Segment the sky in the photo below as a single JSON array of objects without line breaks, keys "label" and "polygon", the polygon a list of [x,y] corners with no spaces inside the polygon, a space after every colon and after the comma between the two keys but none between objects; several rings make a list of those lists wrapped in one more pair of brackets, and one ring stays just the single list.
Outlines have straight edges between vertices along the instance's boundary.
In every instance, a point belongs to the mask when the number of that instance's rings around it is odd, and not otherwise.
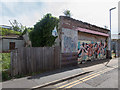
[{"label": "sky", "polygon": [[63,13],[65,9],[70,10],[71,14],[72,14],[72,18],[95,25],[100,26],[98,27],[103,27],[106,25],[108,28],[109,30],[110,26],[109,15],[109,9],[115,7],[117,8],[113,10],[112,9],[111,24],[111,33],[114,34],[118,33],[118,4],[119,0],[28,0],[1,0],[0,5],[0,25],[10,25],[9,20],[12,20],[10,21],[16,20],[21,23],[25,26],[29,27],[33,27],[45,14],[50,13],[54,16],[59,18],[60,15],[64,15]]}]

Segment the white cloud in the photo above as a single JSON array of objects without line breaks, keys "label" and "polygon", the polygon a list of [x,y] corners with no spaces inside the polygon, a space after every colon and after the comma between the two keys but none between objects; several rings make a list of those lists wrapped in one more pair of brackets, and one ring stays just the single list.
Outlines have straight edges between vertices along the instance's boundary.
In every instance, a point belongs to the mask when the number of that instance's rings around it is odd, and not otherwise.
[{"label": "white cloud", "polygon": [[[23,15],[16,17],[12,17],[2,16],[4,17],[0,18],[0,22],[2,19],[2,24],[6,25],[10,25],[9,20],[11,21],[16,20],[20,23],[21,23],[25,26],[29,27],[33,27],[33,26],[40,18],[41,17],[39,13],[36,12],[35,14],[27,16],[28,15]],[[31,19],[31,17],[32,17],[32,18]]]},{"label": "white cloud", "polygon": [[113,2],[114,1],[118,2],[120,0],[0,0],[3,2],[73,2],[71,3],[76,2]]},{"label": "white cloud", "polygon": [[[97,3],[96,0],[68,0],[70,1],[66,0],[48,0],[34,0],[35,3],[36,2],[44,2],[44,5],[41,7],[40,8],[42,9],[36,8],[32,11],[30,9],[29,13],[24,12],[23,14],[19,13],[19,15],[15,17],[3,16],[4,18],[4,20],[2,24],[6,24],[10,23],[7,21],[10,19],[17,19],[24,25],[28,26],[32,26],[39,20],[47,13],[52,13],[53,16],[59,17],[59,15],[63,15],[63,11],[67,9],[69,9],[71,11],[72,15],[72,17],[76,19],[81,20],[84,22],[87,22],[101,27],[105,27],[103,26],[106,25],[109,27],[109,9],[115,6],[117,7],[116,9],[112,11],[112,33],[116,33],[118,30],[117,31],[118,23],[118,0],[114,1],[114,0],[97,0]],[[10,8],[8,7],[13,13],[14,11],[14,6],[11,5]],[[29,0],[23,0],[20,2],[32,2],[33,0],[27,1]],[[8,1],[6,0],[3,2]],[[19,0],[17,0],[18,3]],[[33,7],[34,9],[34,6]]]}]

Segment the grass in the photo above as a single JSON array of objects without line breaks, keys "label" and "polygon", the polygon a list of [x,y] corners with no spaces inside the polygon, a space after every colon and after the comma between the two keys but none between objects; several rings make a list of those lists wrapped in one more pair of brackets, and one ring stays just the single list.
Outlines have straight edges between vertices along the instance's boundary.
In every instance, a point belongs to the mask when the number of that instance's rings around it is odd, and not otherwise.
[{"label": "grass", "polygon": [[11,79],[9,70],[10,68],[10,53],[0,53],[0,70],[2,73],[2,78],[3,82],[4,80],[8,80]]},{"label": "grass", "polygon": [[0,70],[2,70],[3,71],[10,68],[10,53],[0,53],[0,67],[1,65]]},{"label": "grass", "polygon": [[42,73],[46,71],[43,71],[30,73],[26,75],[17,75],[13,77],[11,77],[10,72],[10,53],[0,53],[0,70],[2,73],[2,80],[0,80],[0,82],[12,79],[13,78],[19,78],[23,77],[36,75]]}]

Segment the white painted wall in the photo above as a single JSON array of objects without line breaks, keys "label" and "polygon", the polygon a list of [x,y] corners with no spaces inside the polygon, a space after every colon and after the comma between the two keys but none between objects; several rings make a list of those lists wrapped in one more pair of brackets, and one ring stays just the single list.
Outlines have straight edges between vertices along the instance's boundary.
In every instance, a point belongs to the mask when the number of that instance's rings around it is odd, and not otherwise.
[{"label": "white painted wall", "polygon": [[1,50],[4,51],[8,51],[9,49],[9,43],[11,42],[15,42],[15,48],[25,47],[24,46],[24,40],[20,40],[10,39],[1,39],[0,41],[0,45],[1,47],[2,45],[2,50],[0,46],[0,51]]},{"label": "white painted wall", "polygon": [[0,52],[2,52],[2,39],[0,39]]}]

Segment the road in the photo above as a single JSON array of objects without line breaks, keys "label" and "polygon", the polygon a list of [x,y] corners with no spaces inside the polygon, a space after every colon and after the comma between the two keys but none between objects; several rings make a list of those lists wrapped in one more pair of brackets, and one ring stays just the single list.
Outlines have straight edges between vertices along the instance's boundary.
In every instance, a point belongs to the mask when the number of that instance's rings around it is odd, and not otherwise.
[{"label": "road", "polygon": [[106,66],[108,67],[102,68],[97,70],[81,76],[68,80],[67,80],[63,82],[62,82],[52,85],[45,87],[43,88],[51,88],[51,90],[56,90],[60,88],[64,89],[67,88],[118,88],[118,69],[119,71],[118,66],[117,64],[112,66]]}]

